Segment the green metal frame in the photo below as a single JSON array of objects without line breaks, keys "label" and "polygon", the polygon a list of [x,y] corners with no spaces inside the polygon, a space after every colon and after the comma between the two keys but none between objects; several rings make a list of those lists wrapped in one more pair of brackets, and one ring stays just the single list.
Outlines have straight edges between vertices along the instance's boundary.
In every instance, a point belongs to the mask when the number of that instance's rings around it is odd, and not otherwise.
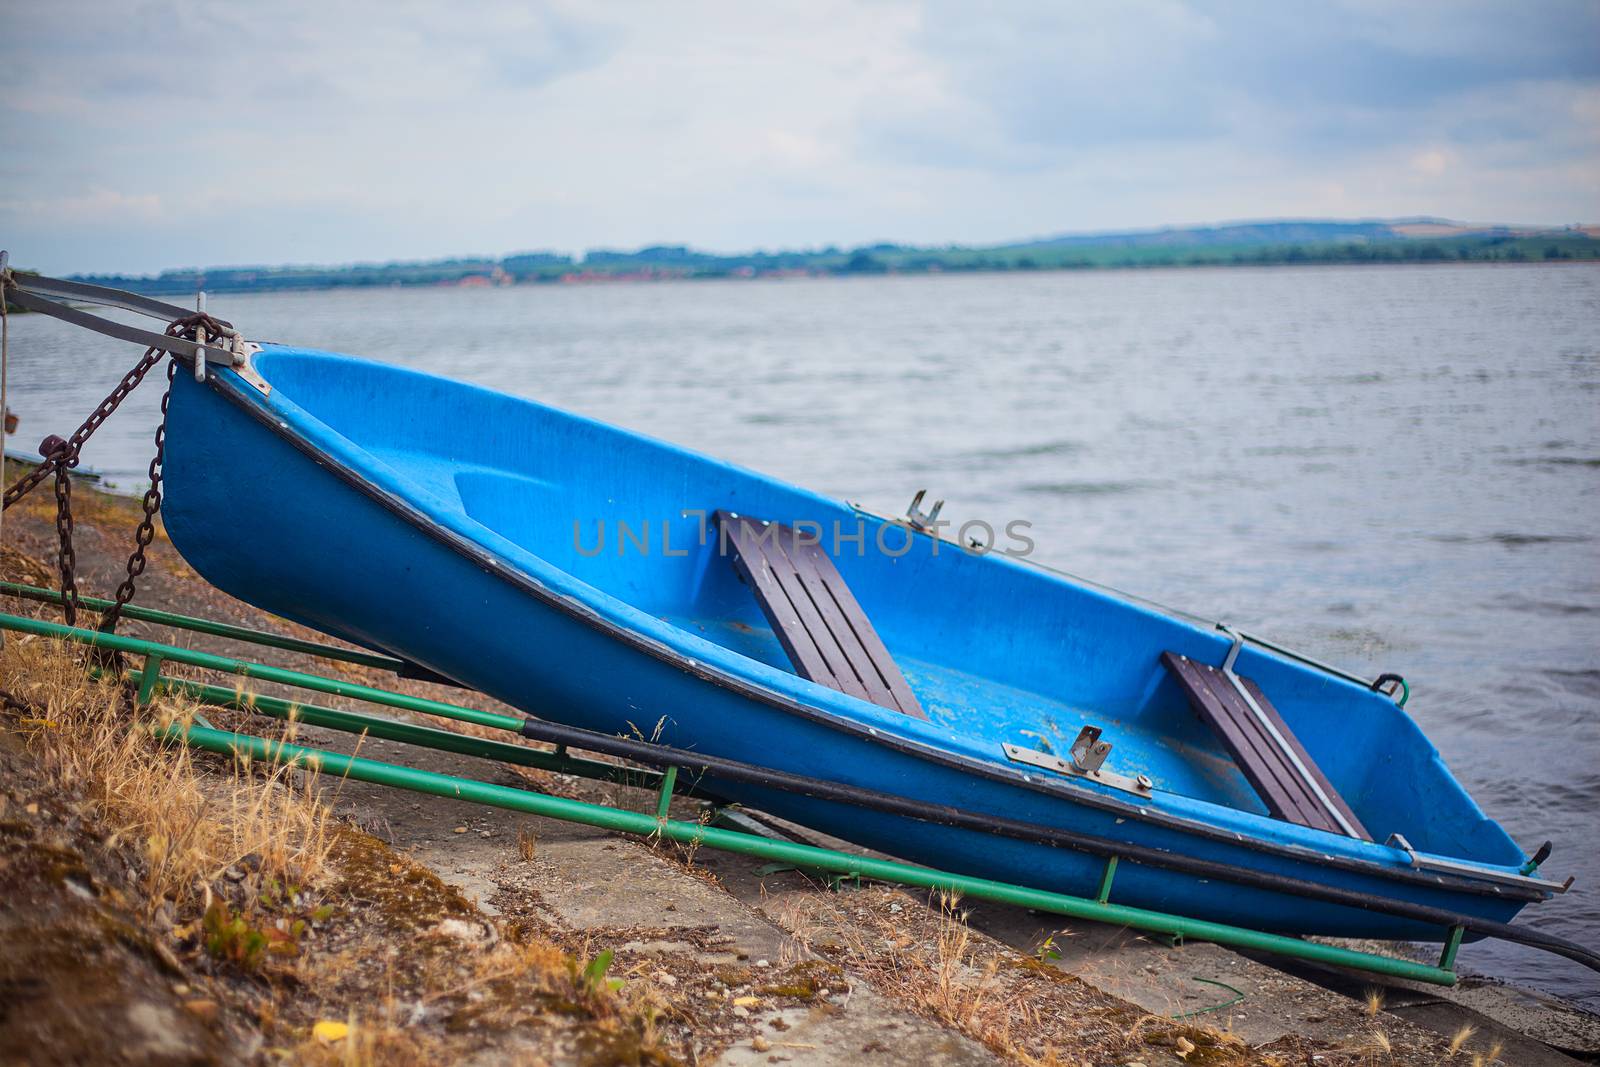
[{"label": "green metal frame", "polygon": [[[525,744],[513,744],[362,713],[324,707],[159,675],[159,665],[151,667],[151,656],[143,670],[130,672],[139,682],[142,702],[159,692],[176,693],[211,706],[238,709],[286,721],[292,721],[348,733],[392,740],[415,746],[611,782],[636,788],[660,790],[665,776],[659,772],[582,758]],[[695,795],[691,785],[677,788],[681,795]]]},{"label": "green metal frame", "polygon": [[[316,657],[397,671],[405,664],[399,659],[377,653],[351,649],[320,642],[299,639],[267,631],[127,604],[121,610],[122,617],[305,654]],[[0,593],[41,603],[61,604],[61,594],[53,590],[0,580]],[[113,606],[113,601],[80,595],[79,607],[102,613]]]},{"label": "green metal frame", "polygon": [[[639,812],[423,770],[195,724],[164,726],[161,735],[210,751],[298,765],[341,776],[646,837],[655,837],[747,855],[836,877],[867,878],[1029,908],[1069,917],[1132,927],[1178,939],[1202,940],[1432,984],[1455,985],[1454,959],[1463,931],[1453,928],[1438,966],[1261,931],[1112,903],[1110,898],[1119,858],[1110,856],[1095,899],[1074,896],[669,818],[673,795],[695,795],[694,783],[680,784],[676,766],[661,773],[571,756],[562,745],[549,752],[524,743],[510,744],[396,720],[245,692],[242,679],[253,679],[518,734],[521,720],[514,717],[142,639],[79,628],[16,615],[0,614],[0,628],[144,657],[142,669],[130,673],[142,702],[162,692],[180,693],[207,704],[242,709],[277,718],[444,751],[605,780],[656,791],[654,813]],[[283,648],[288,638],[145,608],[138,617],[144,621]],[[241,687],[235,689],[165,676],[161,668],[169,662],[237,676]],[[48,602],[59,600],[51,591],[0,583],[0,592]],[[326,657],[329,651],[350,652],[310,642],[295,642],[293,650]]]}]

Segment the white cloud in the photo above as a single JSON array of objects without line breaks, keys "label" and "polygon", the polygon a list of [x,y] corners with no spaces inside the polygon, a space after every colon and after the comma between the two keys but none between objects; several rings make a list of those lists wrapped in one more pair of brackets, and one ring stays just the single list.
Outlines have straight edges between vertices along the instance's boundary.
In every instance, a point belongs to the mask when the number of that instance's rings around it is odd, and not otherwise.
[{"label": "white cloud", "polygon": [[42,223],[54,226],[72,226],[133,220],[142,223],[159,222],[164,214],[160,197],[155,194],[130,194],[102,188],[95,188],[82,193],[0,202],[0,218],[37,224]]},{"label": "white cloud", "polygon": [[[0,101],[0,184],[7,192],[0,236],[19,261],[55,270],[138,269],[235,262],[338,261],[676,241],[727,249],[889,240],[974,242],[1072,229],[1271,215],[1430,214],[1552,222],[1600,216],[1600,156],[1593,4],[1389,6],[1363,0],[1292,12],[1272,3],[1011,4],[985,8],[899,0],[797,4],[493,3],[463,7],[387,2],[249,4],[186,0],[120,4],[81,0],[12,11],[0,50],[10,89]],[[1449,163],[1433,171],[1416,163],[1428,151]]]},{"label": "white cloud", "polygon": [[1452,164],[1454,154],[1448,150],[1434,147],[1421,150],[1412,156],[1412,168],[1419,174],[1431,177],[1442,175]]}]

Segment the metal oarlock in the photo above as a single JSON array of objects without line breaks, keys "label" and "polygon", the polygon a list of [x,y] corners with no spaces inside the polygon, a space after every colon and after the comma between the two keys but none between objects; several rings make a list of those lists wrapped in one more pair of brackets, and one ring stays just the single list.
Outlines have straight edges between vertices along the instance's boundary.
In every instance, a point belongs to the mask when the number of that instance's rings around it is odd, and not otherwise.
[{"label": "metal oarlock", "polygon": [[926,532],[932,530],[940,512],[946,502],[942,499],[935,501],[930,510],[925,513],[920,510],[920,506],[928,491],[924,489],[916,492],[906,512],[906,522],[915,529]]}]

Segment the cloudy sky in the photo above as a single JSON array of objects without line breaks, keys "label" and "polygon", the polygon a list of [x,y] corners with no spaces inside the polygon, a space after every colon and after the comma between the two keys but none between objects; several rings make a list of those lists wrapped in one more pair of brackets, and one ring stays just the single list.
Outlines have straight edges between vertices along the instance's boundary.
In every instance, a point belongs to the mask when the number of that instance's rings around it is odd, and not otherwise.
[{"label": "cloudy sky", "polygon": [[1554,223],[1600,221],[1600,0],[1336,0],[1332,2],[1133,0],[972,3],[911,2],[450,4],[401,0],[279,0],[273,4],[198,0],[4,0],[0,34],[0,237],[19,262],[52,271],[147,271],[196,265],[373,260],[672,242],[729,250],[870,242],[986,242],[1069,231],[1286,216],[1353,217],[1425,214],[1472,220]]}]

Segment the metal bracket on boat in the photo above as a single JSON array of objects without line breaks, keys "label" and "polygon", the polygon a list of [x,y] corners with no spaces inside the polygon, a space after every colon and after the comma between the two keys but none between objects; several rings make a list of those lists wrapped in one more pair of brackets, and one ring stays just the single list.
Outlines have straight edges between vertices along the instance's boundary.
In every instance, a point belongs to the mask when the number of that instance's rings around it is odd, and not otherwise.
[{"label": "metal bracket on boat", "polygon": [[[197,334],[198,345],[194,359],[194,375],[196,382],[206,381],[208,355],[226,357],[227,364],[248,384],[264,396],[271,395],[271,385],[255,369],[250,358],[262,349],[259,344],[245,341],[241,335],[235,334],[226,348],[207,348],[203,327]],[[200,302],[203,313],[203,298]]]},{"label": "metal bracket on boat", "polygon": [[1397,848],[1405,853],[1411,866],[1420,870],[1422,865],[1419,855],[1404,836],[1398,832],[1392,832],[1385,841],[1386,846]]},{"label": "metal bracket on boat", "polygon": [[928,533],[934,529],[934,524],[945,502],[943,499],[934,502],[930,511],[925,513],[920,510],[920,506],[928,490],[923,489],[916,492],[906,512],[906,522],[915,529]]},{"label": "metal bracket on boat", "polygon": [[[1053,754],[1024,748],[1010,744],[1002,744],[1002,750],[1011,761],[1078,778],[1083,778],[1148,799],[1153,795],[1153,782],[1143,774],[1131,777],[1105,769],[1102,765],[1111,743],[1098,741],[1100,730],[1096,727],[1085,727],[1072,747],[1073,760],[1063,759]],[[1080,745],[1084,745],[1089,767],[1081,766],[1076,762]]]},{"label": "metal bracket on boat", "polygon": [[261,350],[261,345],[245,341],[240,337],[236,337],[230,353],[232,369],[245,381],[264,396],[270,395],[272,386],[255,370],[251,358]]},{"label": "metal bracket on boat", "polygon": [[1100,769],[1112,748],[1112,743],[1100,740],[1102,729],[1094,726],[1084,726],[1069,748],[1072,764],[1083,773],[1092,773]]},{"label": "metal bracket on boat", "polygon": [[1565,893],[1575,881],[1575,876],[1570,876],[1562,883],[1525,874],[1509,874],[1475,865],[1420,854],[1401,833],[1393,831],[1385,841],[1385,845],[1403,851],[1413,869],[1453,874],[1502,884],[1536,888],[1550,893]]}]

